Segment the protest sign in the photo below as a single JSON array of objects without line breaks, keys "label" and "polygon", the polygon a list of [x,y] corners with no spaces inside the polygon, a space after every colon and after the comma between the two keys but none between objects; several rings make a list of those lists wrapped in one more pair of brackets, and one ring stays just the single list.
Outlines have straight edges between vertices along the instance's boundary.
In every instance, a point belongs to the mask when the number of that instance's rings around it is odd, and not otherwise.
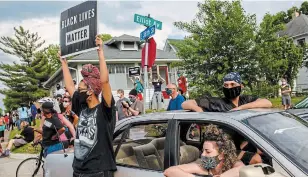
[{"label": "protest sign", "polygon": [[95,44],[95,38],[97,34],[98,29],[97,28],[97,1],[87,1],[82,3],[67,10],[61,13],[60,30],[60,41],[61,53],[62,57],[66,57],[86,52],[98,48]]}]

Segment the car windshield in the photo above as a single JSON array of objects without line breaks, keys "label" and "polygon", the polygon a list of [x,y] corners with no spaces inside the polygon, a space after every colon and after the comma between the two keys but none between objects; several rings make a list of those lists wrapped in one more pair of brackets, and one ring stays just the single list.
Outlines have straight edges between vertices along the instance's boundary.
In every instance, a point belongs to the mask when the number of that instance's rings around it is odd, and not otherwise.
[{"label": "car windshield", "polygon": [[275,114],[261,115],[263,116],[253,117],[245,120],[244,122],[258,132],[267,139],[277,148],[283,153],[292,161],[300,167],[308,174],[308,137],[307,139],[308,131],[308,127],[306,122],[297,117],[287,113],[273,113]]}]

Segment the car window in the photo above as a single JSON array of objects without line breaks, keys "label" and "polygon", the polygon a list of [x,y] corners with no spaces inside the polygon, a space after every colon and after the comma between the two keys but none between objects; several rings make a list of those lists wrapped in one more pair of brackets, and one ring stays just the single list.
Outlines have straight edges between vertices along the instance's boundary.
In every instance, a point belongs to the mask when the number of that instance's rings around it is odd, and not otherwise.
[{"label": "car window", "polygon": [[155,124],[151,124],[135,125],[131,127],[117,136],[114,141],[113,145],[115,151],[118,147],[118,151],[116,155],[116,161],[117,165],[121,165],[138,167],[143,168],[154,170],[162,170],[163,168],[164,144],[165,140],[165,136],[167,128],[167,123],[159,123]]},{"label": "car window", "polygon": [[190,127],[188,133],[187,131],[186,139],[190,141],[200,141],[200,125],[196,124],[193,123]]},{"label": "car window", "polygon": [[278,149],[288,157],[291,161],[295,163],[299,166],[308,174],[308,141],[307,137],[308,133],[308,126],[306,122],[297,117],[287,113],[276,113],[255,117],[250,118],[244,121],[247,125],[251,127],[256,131],[262,136],[267,139]]}]

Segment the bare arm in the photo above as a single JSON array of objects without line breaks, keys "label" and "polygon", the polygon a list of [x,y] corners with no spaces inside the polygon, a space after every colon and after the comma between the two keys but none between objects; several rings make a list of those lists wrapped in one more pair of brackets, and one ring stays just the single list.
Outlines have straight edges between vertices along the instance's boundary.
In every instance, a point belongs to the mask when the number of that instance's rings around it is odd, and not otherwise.
[{"label": "bare arm", "polygon": [[127,109],[133,114],[131,115],[136,116],[140,114],[140,111],[137,111],[133,109],[130,107]]},{"label": "bare arm", "polygon": [[40,122],[40,125],[39,130],[42,131],[45,119],[45,117],[43,115]]},{"label": "bare arm", "polygon": [[167,177],[194,177],[196,176],[192,174],[196,174],[205,175],[208,173],[202,169],[198,164],[194,163],[189,163],[191,164],[187,164],[175,166],[171,167],[166,170],[165,169],[164,175]]},{"label": "bare arm", "polygon": [[65,118],[62,119],[64,125],[66,125],[71,133],[72,137],[75,139],[76,138],[76,134],[73,124],[70,122]]},{"label": "bare arm", "polygon": [[202,108],[198,106],[197,102],[194,100],[188,100],[182,103],[182,108],[185,110],[191,110],[197,112],[204,112]]},{"label": "bare arm", "polygon": [[101,38],[97,36],[96,39],[96,45],[100,46],[99,47],[98,52],[100,67],[100,78],[102,86],[102,95],[108,106],[109,107],[111,107],[112,95],[111,87],[109,81],[109,73],[107,67],[107,66],[104,55],[103,48],[103,43]]},{"label": "bare arm", "polygon": [[220,177],[239,177],[239,172],[241,168],[245,166],[241,161],[240,161],[236,163],[233,168],[227,171],[220,175]]},{"label": "bare arm", "polygon": [[71,96],[74,94],[75,88],[72,77],[69,70],[67,60],[65,58],[61,59],[61,55],[59,51],[58,55],[62,65],[63,74],[65,85],[65,86],[67,90]]},{"label": "bare arm", "polygon": [[73,116],[74,119],[73,124],[74,127],[77,127],[78,122],[79,118],[75,113]]},{"label": "bare arm", "polygon": [[270,108],[272,107],[272,103],[269,100],[265,99],[257,99],[256,101],[249,103],[243,105],[238,107],[236,110],[252,109],[253,108]]}]

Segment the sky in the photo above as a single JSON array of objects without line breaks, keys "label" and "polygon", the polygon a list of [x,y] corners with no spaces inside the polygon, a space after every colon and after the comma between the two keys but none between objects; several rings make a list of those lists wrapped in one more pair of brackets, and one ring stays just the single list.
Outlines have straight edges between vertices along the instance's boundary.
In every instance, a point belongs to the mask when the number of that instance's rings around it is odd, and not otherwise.
[{"label": "sky", "polygon": [[[156,30],[155,39],[157,43],[158,47],[162,49],[167,38],[182,39],[187,33],[174,27],[173,22],[180,21],[189,21],[193,19],[197,11],[197,5],[198,1],[165,1],[131,1],[133,0],[117,1],[112,1],[99,1],[98,5],[99,19],[98,23],[99,29],[99,33],[106,33],[115,36],[119,36],[123,34],[138,36],[144,27],[133,22],[134,15],[135,13],[143,15],[151,14],[153,18],[163,22],[163,30]],[[5,36],[12,36],[14,33],[14,27],[22,26],[32,32],[37,32],[42,39],[46,41],[45,46],[49,44],[59,44],[59,34],[60,16],[61,12],[84,1],[0,1],[0,37]],[[261,21],[266,12],[273,14],[281,11],[285,11],[293,6],[299,7],[302,1],[256,1],[249,0],[241,2],[246,13],[252,14],[256,14],[257,22]],[[0,62],[11,63],[15,61],[19,62],[19,59],[13,56],[5,54],[0,50]],[[3,107],[3,95],[0,94],[0,107]],[[5,87],[1,82],[0,89]]]}]

